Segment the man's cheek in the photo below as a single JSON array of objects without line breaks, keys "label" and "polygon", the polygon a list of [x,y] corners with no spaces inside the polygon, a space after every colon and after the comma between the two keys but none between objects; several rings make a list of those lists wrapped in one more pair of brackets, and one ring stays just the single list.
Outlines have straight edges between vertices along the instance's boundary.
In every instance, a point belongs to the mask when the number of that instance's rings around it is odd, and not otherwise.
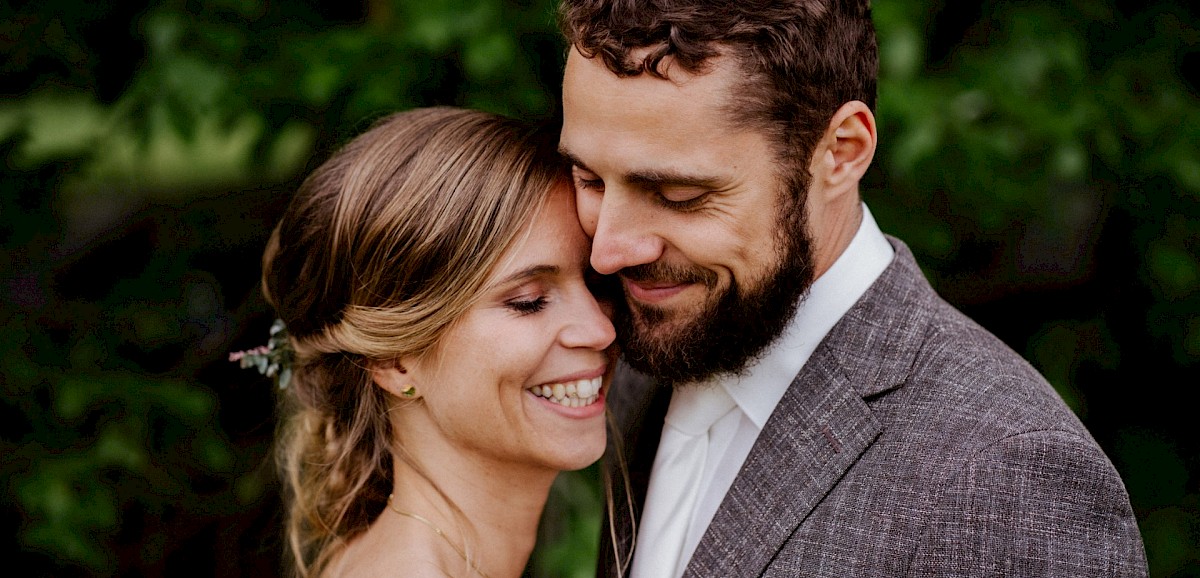
[{"label": "man's cheek", "polygon": [[583,192],[577,192],[576,196],[578,217],[582,228],[589,238],[594,238],[598,222],[601,200],[595,195],[588,194]]}]

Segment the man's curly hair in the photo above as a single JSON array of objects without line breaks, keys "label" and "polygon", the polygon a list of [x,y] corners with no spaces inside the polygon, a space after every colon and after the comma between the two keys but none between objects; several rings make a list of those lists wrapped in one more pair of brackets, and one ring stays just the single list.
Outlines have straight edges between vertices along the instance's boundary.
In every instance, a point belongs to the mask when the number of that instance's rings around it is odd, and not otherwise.
[{"label": "man's curly hair", "polygon": [[568,42],[587,58],[600,58],[609,70],[620,76],[650,75],[666,79],[672,65],[691,73],[703,73],[712,58],[726,53],[739,61],[745,82],[728,104],[734,123],[763,130],[775,142],[778,160],[785,165],[806,168],[815,145],[835,111],[846,102],[858,100],[875,110],[878,61],[876,41],[868,0],[562,0],[559,11],[560,26]]}]

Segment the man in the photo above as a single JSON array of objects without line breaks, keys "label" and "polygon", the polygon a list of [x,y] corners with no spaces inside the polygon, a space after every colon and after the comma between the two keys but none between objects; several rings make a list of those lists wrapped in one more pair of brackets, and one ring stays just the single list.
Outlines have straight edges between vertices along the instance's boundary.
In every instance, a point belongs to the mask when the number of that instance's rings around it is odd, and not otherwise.
[{"label": "man", "polygon": [[570,49],[564,77],[561,150],[573,165],[580,221],[593,240],[592,266],[619,279],[626,299],[617,326],[625,363],[609,397],[622,427],[624,471],[616,469],[613,499],[600,573],[647,578],[686,576],[1145,576],[1145,555],[1122,481],[1092,438],[1040,375],[1006,346],[941,300],[930,288],[904,244],[881,233],[859,196],[858,183],[872,162],[877,140],[874,107],[877,55],[868,1],[565,0],[560,16]]}]

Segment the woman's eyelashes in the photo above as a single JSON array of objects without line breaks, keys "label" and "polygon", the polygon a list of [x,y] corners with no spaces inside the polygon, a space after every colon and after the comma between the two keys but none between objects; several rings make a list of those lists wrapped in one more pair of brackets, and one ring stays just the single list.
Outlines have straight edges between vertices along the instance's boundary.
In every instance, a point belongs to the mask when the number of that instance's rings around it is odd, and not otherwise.
[{"label": "woman's eyelashes", "polygon": [[548,302],[547,298],[543,295],[538,295],[534,296],[525,296],[519,297],[505,301],[505,307],[520,315],[527,315],[539,312],[545,309]]}]

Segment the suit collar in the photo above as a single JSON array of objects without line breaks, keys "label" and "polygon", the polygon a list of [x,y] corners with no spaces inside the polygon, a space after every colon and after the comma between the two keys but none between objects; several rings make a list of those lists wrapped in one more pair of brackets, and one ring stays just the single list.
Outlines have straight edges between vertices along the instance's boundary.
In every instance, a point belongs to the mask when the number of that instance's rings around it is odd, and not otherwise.
[{"label": "suit collar", "polygon": [[735,399],[742,412],[761,431],[794,378],[802,369],[811,355],[832,329],[879,278],[894,258],[895,251],[879,228],[869,209],[863,203],[861,222],[855,235],[842,253],[828,269],[813,282],[782,332],[762,354],[736,375],[722,375],[714,378],[699,391],[712,391],[720,387]]},{"label": "suit collar", "polygon": [[684,576],[758,576],[786,540],[883,430],[864,400],[901,385],[910,372],[931,314],[933,294],[906,246],[890,237],[897,256],[874,284],[827,335],[789,387],[764,428],[691,559]]},{"label": "suit collar", "polygon": [[940,300],[925,278],[908,247],[896,238],[888,237],[896,252],[895,259],[861,299],[830,332],[822,346],[841,368],[848,380],[863,398],[871,397],[900,385],[908,378],[917,355],[922,347],[927,327]]}]

